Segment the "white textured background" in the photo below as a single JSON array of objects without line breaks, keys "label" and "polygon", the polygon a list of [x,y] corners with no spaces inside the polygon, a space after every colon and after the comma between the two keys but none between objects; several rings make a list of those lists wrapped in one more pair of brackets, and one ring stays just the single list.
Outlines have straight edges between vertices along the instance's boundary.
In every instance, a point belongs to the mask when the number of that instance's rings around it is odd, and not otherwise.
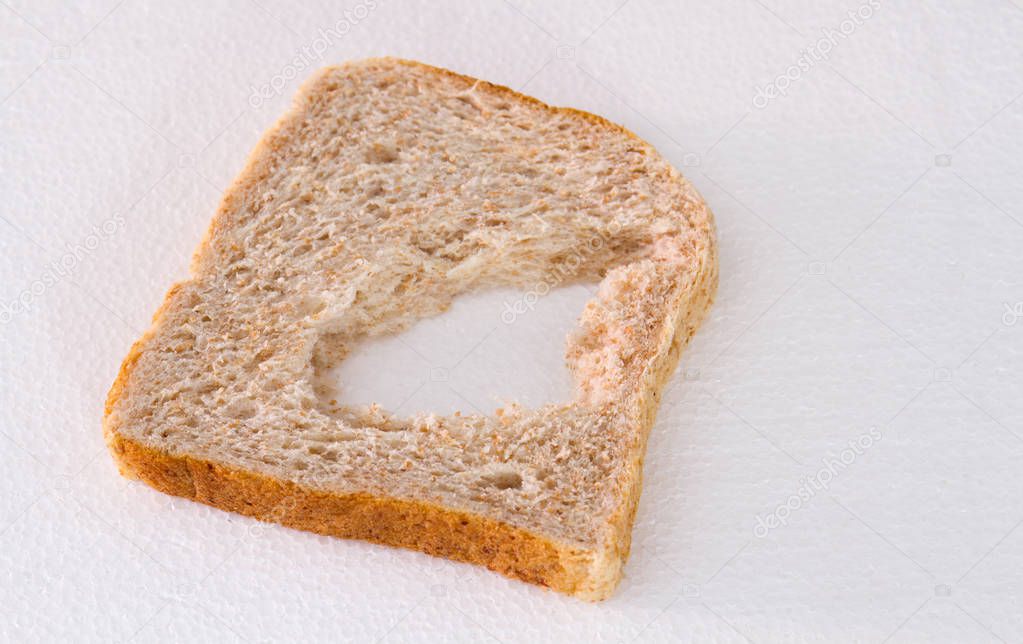
[{"label": "white textured background", "polygon": [[[0,0],[0,638],[6,640],[443,641],[1021,641],[1023,631],[1023,99],[1023,7],[1004,0],[961,2],[754,0],[711,2],[438,2],[422,7],[393,0],[293,3],[275,0],[195,2]],[[420,59],[607,116],[650,140],[697,185],[717,214],[722,260],[719,299],[674,379],[651,439],[633,554],[615,598],[592,606],[474,568],[412,553],[294,532],[176,500],[119,478],[102,444],[102,400],[124,354],[187,263],[222,193],[263,130],[284,110],[301,79],[318,65],[384,53]],[[808,499],[789,500],[853,439],[873,432],[881,438],[833,470],[828,486]],[[825,59],[788,69],[862,4],[871,17],[846,25]],[[788,71],[786,95],[754,102],[757,91]],[[756,531],[757,523],[787,503],[784,525]],[[261,102],[251,92],[276,80],[284,84]]]}]

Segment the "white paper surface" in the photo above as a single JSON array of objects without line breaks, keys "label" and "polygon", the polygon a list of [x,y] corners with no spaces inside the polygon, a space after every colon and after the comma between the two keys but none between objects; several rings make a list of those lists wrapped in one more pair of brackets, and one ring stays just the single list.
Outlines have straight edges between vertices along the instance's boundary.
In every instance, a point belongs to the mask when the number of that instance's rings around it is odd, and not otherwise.
[{"label": "white paper surface", "polygon": [[[1023,10],[1011,2],[806,2],[795,0],[703,2],[438,2],[423,6],[386,0],[341,3],[232,0],[196,2],[6,0],[0,7],[0,569],[0,639],[10,641],[552,641],[1017,641],[1023,638],[1023,219]],[[282,113],[302,79],[321,64],[385,54],[421,59],[606,116],[651,141],[696,184],[717,214],[722,278],[716,305],[673,379],[652,435],[627,575],[613,599],[593,606],[471,567],[408,552],[290,531],[172,498],[118,478],[99,431],[104,396],[130,343],[143,332],[169,284],[181,278],[221,195],[263,130]],[[538,353],[561,341],[562,323],[526,343]],[[424,347],[444,340],[444,323],[422,331]],[[512,391],[529,376],[525,368],[506,379]]]}]

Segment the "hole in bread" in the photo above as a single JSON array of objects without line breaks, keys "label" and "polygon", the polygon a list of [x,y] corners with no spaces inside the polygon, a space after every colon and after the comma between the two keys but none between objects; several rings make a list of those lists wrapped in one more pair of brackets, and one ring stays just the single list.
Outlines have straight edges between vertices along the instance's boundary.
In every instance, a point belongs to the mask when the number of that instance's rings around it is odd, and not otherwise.
[{"label": "hole in bread", "polygon": [[224,409],[224,414],[232,418],[245,420],[254,417],[258,411],[258,407],[256,402],[250,399],[240,398],[229,403]]},{"label": "hole in bread", "polygon": [[493,470],[482,475],[479,483],[485,487],[490,487],[500,489],[516,489],[521,488],[523,482],[521,474],[507,466],[497,466]]},{"label": "hole in bread", "polygon": [[399,158],[399,154],[396,146],[388,143],[375,143],[367,150],[366,157],[366,162],[372,164],[382,164],[396,162]]},{"label": "hole in bread", "polygon": [[329,462],[336,462],[338,457],[337,452],[322,445],[312,445],[307,447],[307,451],[310,455],[317,456]]},{"label": "hole in bread", "polygon": [[488,415],[511,401],[530,408],[573,400],[574,384],[565,361],[566,337],[575,327],[586,302],[593,296],[593,285],[575,284],[548,291],[544,288],[525,291],[507,288],[464,294],[455,299],[446,313],[420,320],[402,333],[366,339],[350,347],[342,346],[342,337],[324,333],[314,351],[315,387],[321,411],[336,414],[374,404],[399,417],[409,417],[421,412],[438,414]]},{"label": "hole in bread", "polygon": [[310,316],[314,316],[324,310],[327,304],[321,297],[309,296],[301,300],[298,307],[298,314],[304,317]]}]

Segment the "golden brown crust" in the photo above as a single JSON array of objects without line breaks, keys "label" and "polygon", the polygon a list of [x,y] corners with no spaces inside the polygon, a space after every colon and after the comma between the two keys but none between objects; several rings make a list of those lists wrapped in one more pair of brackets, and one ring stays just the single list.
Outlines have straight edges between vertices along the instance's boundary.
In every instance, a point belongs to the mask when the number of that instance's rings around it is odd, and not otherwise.
[{"label": "golden brown crust", "polygon": [[360,539],[376,543],[407,548],[460,561],[481,565],[508,576],[570,594],[581,592],[589,574],[586,553],[556,544],[528,532],[491,519],[420,502],[379,497],[366,494],[337,495],[304,488],[292,483],[194,458],[170,454],[115,434],[110,437],[109,446],[123,475],[140,480],[160,491],[266,521],[329,536]]},{"label": "golden brown crust", "polygon": [[[293,483],[183,455],[172,454],[124,437],[112,427],[111,412],[124,393],[133,368],[182,283],[173,285],[153,318],[153,325],[130,349],[109,392],[105,406],[104,435],[122,474],[142,481],[160,491],[271,522],[326,535],[358,539],[415,550],[483,566],[508,576],[593,601],[608,598],[616,585],[631,544],[631,531],[640,493],[643,455],[663,387],[678,362],[679,355],[710,307],[717,284],[717,260],[712,217],[708,209],[705,222],[706,245],[694,283],[680,309],[672,332],[663,341],[662,360],[652,369],[650,395],[642,406],[632,466],[623,479],[622,503],[610,521],[614,537],[607,553],[576,549],[496,520],[418,501],[359,494],[338,494],[301,487]],[[193,258],[192,274],[196,274],[214,243],[218,229],[229,224],[228,218],[272,170],[276,152],[289,143],[289,131],[299,123],[304,105],[298,103],[265,134],[247,160],[245,168],[227,190],[207,232]],[[600,116],[572,108],[551,106],[506,87],[414,61],[381,58],[480,85],[521,102],[572,115],[642,142],[633,132]],[[317,84],[337,68],[326,68],[304,84],[299,99],[306,100]],[[355,64],[372,64],[372,59]]]}]

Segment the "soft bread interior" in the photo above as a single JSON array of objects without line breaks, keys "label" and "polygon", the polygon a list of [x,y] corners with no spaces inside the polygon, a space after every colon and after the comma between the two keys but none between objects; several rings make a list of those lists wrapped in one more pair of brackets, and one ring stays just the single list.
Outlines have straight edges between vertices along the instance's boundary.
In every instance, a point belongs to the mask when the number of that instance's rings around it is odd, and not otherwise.
[{"label": "soft bread interior", "polygon": [[[413,499],[489,517],[563,544],[615,558],[626,552],[645,440],[663,381],[707,306],[716,280],[712,217],[692,187],[647,144],[603,120],[570,110],[554,109],[498,87],[416,64],[384,59],[326,69],[306,85],[293,111],[261,145],[243,178],[228,195],[193,263],[193,277],[173,289],[110,406],[106,431],[173,454],[185,454],[318,490]],[[599,292],[582,310],[564,355],[576,386],[573,400],[532,409],[510,404],[493,415],[396,414],[378,406],[356,407],[338,405],[329,374],[364,339],[403,330],[416,321],[443,312],[462,294],[500,287],[529,289],[599,280]]]}]

